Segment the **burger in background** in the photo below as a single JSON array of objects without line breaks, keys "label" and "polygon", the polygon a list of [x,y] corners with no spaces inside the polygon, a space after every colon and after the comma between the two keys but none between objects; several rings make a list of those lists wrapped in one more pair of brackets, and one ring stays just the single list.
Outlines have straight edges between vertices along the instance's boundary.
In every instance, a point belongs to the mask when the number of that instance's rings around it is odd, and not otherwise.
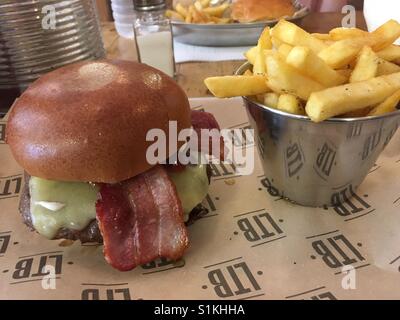
[{"label": "burger in background", "polygon": [[269,20],[275,20],[287,16],[289,17],[294,15],[295,9],[291,0],[235,0],[232,6],[232,18],[242,23],[246,23],[258,21]]}]

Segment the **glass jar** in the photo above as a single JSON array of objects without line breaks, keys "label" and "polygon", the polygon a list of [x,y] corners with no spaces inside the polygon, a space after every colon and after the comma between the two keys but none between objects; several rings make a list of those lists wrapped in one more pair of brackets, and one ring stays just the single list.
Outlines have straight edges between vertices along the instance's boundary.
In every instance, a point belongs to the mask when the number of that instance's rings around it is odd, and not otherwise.
[{"label": "glass jar", "polygon": [[134,0],[134,6],[136,13],[136,20],[134,26],[135,39],[138,53],[139,61],[162,71],[171,77],[175,77],[175,67],[173,47],[173,39],[171,25],[169,19],[166,18],[165,13],[166,7],[165,0]]},{"label": "glass jar", "polygon": [[35,80],[45,73],[62,66],[82,60],[101,58],[105,56],[96,9],[95,0],[32,0],[28,1],[12,0],[1,0],[0,6],[0,116],[5,114],[17,97]]}]

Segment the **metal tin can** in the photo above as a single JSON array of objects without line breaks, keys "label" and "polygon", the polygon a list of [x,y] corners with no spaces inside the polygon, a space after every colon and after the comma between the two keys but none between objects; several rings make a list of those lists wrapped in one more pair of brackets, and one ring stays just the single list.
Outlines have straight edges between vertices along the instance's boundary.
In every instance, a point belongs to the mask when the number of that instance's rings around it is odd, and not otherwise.
[{"label": "metal tin can", "polygon": [[93,0],[3,0],[0,5],[0,112],[6,112],[14,100],[27,86],[41,75],[59,67],[78,61],[104,57],[105,53],[102,41],[95,3]]},{"label": "metal tin can", "polygon": [[[338,206],[342,203],[347,202],[353,197],[357,197],[356,190],[370,172],[379,156],[398,129],[400,122],[400,110],[379,116],[356,118],[332,118],[319,123],[315,123],[305,116],[290,114],[261,104],[247,97],[243,97],[251,125],[254,129],[259,153],[265,174],[266,183],[270,194],[277,195],[301,205],[314,207],[325,206]],[[238,70],[236,74],[242,74],[252,66],[248,62]]]}]

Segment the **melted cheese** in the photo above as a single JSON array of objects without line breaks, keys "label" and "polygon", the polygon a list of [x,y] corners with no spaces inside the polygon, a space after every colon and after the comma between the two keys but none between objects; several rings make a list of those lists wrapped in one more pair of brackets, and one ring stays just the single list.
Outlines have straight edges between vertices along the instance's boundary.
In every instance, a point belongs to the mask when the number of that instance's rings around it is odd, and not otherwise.
[{"label": "melted cheese", "polygon": [[[61,228],[67,228],[73,230],[83,230],[90,222],[96,218],[96,213],[95,204],[97,200],[98,189],[93,184],[78,182],[67,182],[51,181],[35,177],[31,177],[29,184],[31,199],[31,213],[33,225],[38,232],[51,240]],[[182,203],[186,221],[191,210],[205,198],[207,194],[209,186],[205,164],[196,166],[187,166],[182,172],[174,172],[169,174],[176,187],[178,195]]]},{"label": "melted cheese", "polygon": [[187,221],[190,213],[194,207],[201,203],[208,193],[209,185],[207,174],[207,165],[190,165],[185,168],[182,172],[173,173],[169,173],[169,175],[176,187],[178,195],[182,203],[183,208],[185,215],[185,221]]},{"label": "melted cheese", "polygon": [[[96,187],[88,183],[51,181],[35,177],[31,177],[29,184],[31,199],[31,213],[33,225],[39,233],[50,239],[54,237],[60,228],[66,228],[74,230],[83,230],[96,216],[96,211],[95,206],[98,191]],[[51,205],[58,204],[58,206]]]}]

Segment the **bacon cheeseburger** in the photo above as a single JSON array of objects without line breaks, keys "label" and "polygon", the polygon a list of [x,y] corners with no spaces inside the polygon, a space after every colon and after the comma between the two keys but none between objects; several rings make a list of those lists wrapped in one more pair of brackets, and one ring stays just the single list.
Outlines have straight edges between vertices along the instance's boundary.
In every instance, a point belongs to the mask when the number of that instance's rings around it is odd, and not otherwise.
[{"label": "bacon cheeseburger", "polygon": [[[63,67],[43,76],[31,85],[18,100],[10,113],[7,130],[7,141],[16,160],[26,171],[25,187],[20,204],[20,210],[26,224],[32,229],[49,239],[68,239],[104,243],[104,257],[115,269],[127,271],[160,257],[175,260],[182,256],[189,242],[185,224],[206,213],[206,209],[200,203],[208,193],[209,179],[207,165],[150,165],[146,159],[146,150],[153,142],[146,141],[146,134],[150,129],[159,128],[168,134],[169,121],[176,121],[178,131],[193,126],[196,132],[201,127],[219,128],[213,116],[204,112],[191,112],[188,99],[182,89],[170,78],[160,71],[143,64],[113,60],[101,60],[94,62],[84,62]],[[166,160],[178,151],[167,148]],[[175,141],[169,144],[179,147],[184,143]]]}]

